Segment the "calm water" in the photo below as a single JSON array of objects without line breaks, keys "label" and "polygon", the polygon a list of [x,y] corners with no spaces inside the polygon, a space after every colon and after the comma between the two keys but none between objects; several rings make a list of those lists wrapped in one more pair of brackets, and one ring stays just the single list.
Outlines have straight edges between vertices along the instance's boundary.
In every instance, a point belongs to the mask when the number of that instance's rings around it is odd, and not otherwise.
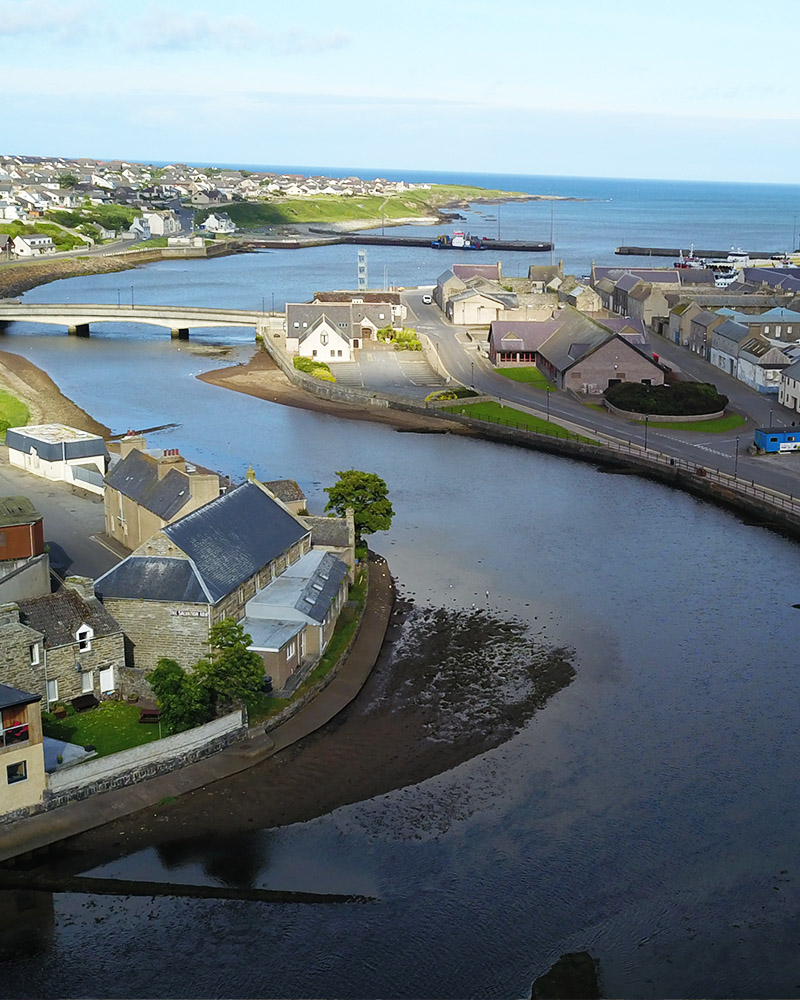
[{"label": "calm water", "polygon": [[[574,648],[577,679],[508,744],[437,778],[287,829],[253,832],[244,841],[184,844],[167,858],[149,850],[105,866],[107,874],[365,893],[380,897],[373,906],[322,908],[186,900],[56,897],[28,953],[3,965],[4,994],[11,996],[366,996],[503,997],[529,995],[531,981],[564,951],[588,948],[601,962],[607,996],[792,997],[800,995],[800,895],[795,844],[800,812],[794,781],[800,687],[796,663],[800,548],[680,493],[557,458],[466,440],[406,434],[267,404],[198,382],[193,375],[222,363],[202,343],[177,345],[147,328],[108,329],[88,342],[16,327],[3,344],[46,368],[67,394],[117,431],[132,425],[179,424],[151,441],[240,476],[251,463],[264,477],[294,476],[318,511],[338,468],[372,469],[387,479],[397,514],[393,529],[374,539],[405,593],[424,603],[468,610],[487,589],[495,612],[524,619],[543,639]],[[117,275],[63,281],[29,293],[34,300],[113,301],[133,283],[136,301],[253,306],[263,294],[291,300],[346,281],[355,272],[352,248],[265,255],[191,265],[165,264]],[[433,279],[428,255],[397,257],[398,281]],[[224,339],[231,363],[251,353],[246,335],[225,333]]]}]

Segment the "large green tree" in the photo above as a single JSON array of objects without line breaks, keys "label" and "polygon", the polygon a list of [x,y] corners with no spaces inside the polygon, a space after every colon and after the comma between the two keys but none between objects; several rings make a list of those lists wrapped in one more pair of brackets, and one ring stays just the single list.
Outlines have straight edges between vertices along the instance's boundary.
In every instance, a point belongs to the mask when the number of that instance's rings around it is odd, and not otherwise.
[{"label": "large green tree", "polygon": [[337,472],[338,480],[333,486],[324,488],[329,498],[325,511],[334,511],[336,515],[343,517],[348,507],[353,509],[355,530],[358,540],[376,531],[389,529],[395,512],[388,497],[388,489],[384,480],[376,474],[351,469]]},{"label": "large green tree", "polygon": [[211,651],[209,658],[199,661],[195,668],[195,673],[210,692],[214,703],[241,700],[247,701],[262,688],[265,674],[263,660],[258,654],[248,649],[252,639],[234,619],[226,618],[209,629],[209,644]]},{"label": "large green tree", "polygon": [[169,732],[176,733],[209,722],[213,715],[212,697],[210,691],[196,674],[187,674],[175,660],[163,657],[147,678],[155,694],[162,713],[162,721]]}]

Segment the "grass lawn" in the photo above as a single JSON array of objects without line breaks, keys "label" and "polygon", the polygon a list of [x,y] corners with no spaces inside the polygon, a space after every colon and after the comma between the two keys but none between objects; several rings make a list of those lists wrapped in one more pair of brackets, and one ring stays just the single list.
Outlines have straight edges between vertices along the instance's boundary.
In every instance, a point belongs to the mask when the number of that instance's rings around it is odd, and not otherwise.
[{"label": "grass lawn", "polygon": [[549,380],[535,367],[503,368],[495,368],[496,372],[509,379],[516,382],[533,385],[534,387],[550,391],[555,391],[555,388]]},{"label": "grass lawn", "polygon": [[[745,425],[747,423],[746,419],[737,414],[729,414],[718,419],[706,420],[700,420],[682,423],[648,421],[648,426],[667,429],[714,433],[726,432]],[[636,421],[643,425],[645,421]]]},{"label": "grass lawn", "polygon": [[57,720],[49,713],[42,713],[44,735],[84,746],[92,744],[96,747],[98,756],[105,756],[159,739],[159,724],[139,724],[139,707],[122,702],[107,701],[102,703],[95,709],[69,715],[64,720]]},{"label": "grass lawn", "polygon": [[26,425],[30,419],[30,415],[27,406],[20,400],[4,390],[0,390],[0,437],[5,438],[5,432],[8,428]]},{"label": "grass lawn", "polygon": [[599,444],[595,440],[569,432],[558,424],[508,406],[502,407],[497,402],[486,402],[462,405],[446,408],[446,412],[465,415],[476,419],[506,426],[514,427],[552,436],[575,440],[594,445]]}]

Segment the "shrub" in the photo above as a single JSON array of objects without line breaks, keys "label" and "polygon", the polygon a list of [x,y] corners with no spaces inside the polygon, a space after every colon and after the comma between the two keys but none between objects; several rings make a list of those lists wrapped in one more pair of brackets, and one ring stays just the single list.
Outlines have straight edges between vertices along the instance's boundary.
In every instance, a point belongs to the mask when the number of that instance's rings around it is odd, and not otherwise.
[{"label": "shrub", "polygon": [[709,383],[679,382],[672,385],[651,386],[640,383],[624,382],[606,389],[604,396],[612,405],[621,409],[648,415],[702,415],[723,411],[728,403],[728,397],[718,392],[715,386]]},{"label": "shrub", "polygon": [[327,363],[311,358],[295,356],[293,360],[294,367],[299,370],[309,374],[313,374],[319,369],[330,372],[330,368]]},{"label": "shrub", "polygon": [[321,368],[314,369],[311,373],[314,378],[318,380],[334,383],[336,380],[335,376],[328,370]]}]

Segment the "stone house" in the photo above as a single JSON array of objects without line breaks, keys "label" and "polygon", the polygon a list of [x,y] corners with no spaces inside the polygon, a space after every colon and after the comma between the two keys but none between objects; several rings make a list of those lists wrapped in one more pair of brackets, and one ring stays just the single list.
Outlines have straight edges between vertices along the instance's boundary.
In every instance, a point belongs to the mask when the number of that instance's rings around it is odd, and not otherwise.
[{"label": "stone house", "polygon": [[1,677],[5,681],[39,692],[49,706],[58,701],[66,701],[83,694],[91,694],[98,698],[124,689],[124,639],[121,627],[95,597],[92,581],[79,577],[69,577],[57,592],[4,605],[0,623]]},{"label": "stone house", "polygon": [[709,354],[711,363],[733,377],[761,393],[770,394],[779,392],[782,372],[790,366],[791,359],[762,336],[753,336],[748,327],[732,320],[725,320],[713,330]]},{"label": "stone house", "polygon": [[664,384],[664,370],[645,349],[583,314],[567,307],[564,311],[564,320],[559,328],[537,351],[537,365],[558,388],[591,395],[601,394],[610,386],[623,381],[636,381],[654,385]]},{"label": "stone house", "polygon": [[713,331],[725,320],[725,316],[713,311],[705,309],[698,312],[689,319],[689,331],[688,346],[691,351],[700,355],[704,358],[708,357]]},{"label": "stone house", "polygon": [[171,657],[187,669],[208,652],[207,641],[210,627],[228,617],[241,621],[248,601],[311,549],[311,530],[256,481],[250,480],[162,529],[129,556],[97,580],[96,587],[107,609],[121,625],[126,635],[126,662],[141,673],[152,670],[161,657]]},{"label": "stone house", "polygon": [[217,474],[188,465],[184,458],[175,450],[147,452],[144,438],[140,436],[127,436],[120,441],[120,460],[113,464],[105,478],[104,504],[105,512],[105,529],[108,535],[130,550],[137,548],[163,527],[218,497],[220,493],[220,479]]},{"label": "stone house", "polygon": [[528,271],[528,279],[530,283],[530,291],[533,293],[543,293],[551,283],[556,282],[556,288],[564,280],[563,261],[559,261],[558,265],[530,265]]},{"label": "stone house", "polygon": [[558,299],[583,312],[599,312],[603,307],[602,299],[599,293],[589,286],[576,282],[569,283],[564,280],[558,289]]},{"label": "stone house", "polygon": [[38,805],[43,799],[46,786],[40,704],[41,695],[17,689],[0,682],[0,799],[0,821],[23,815],[32,807]]},{"label": "stone house", "polygon": [[27,497],[0,497],[0,603],[16,600],[21,598],[42,596],[50,592],[49,556],[45,549],[43,518]]}]

